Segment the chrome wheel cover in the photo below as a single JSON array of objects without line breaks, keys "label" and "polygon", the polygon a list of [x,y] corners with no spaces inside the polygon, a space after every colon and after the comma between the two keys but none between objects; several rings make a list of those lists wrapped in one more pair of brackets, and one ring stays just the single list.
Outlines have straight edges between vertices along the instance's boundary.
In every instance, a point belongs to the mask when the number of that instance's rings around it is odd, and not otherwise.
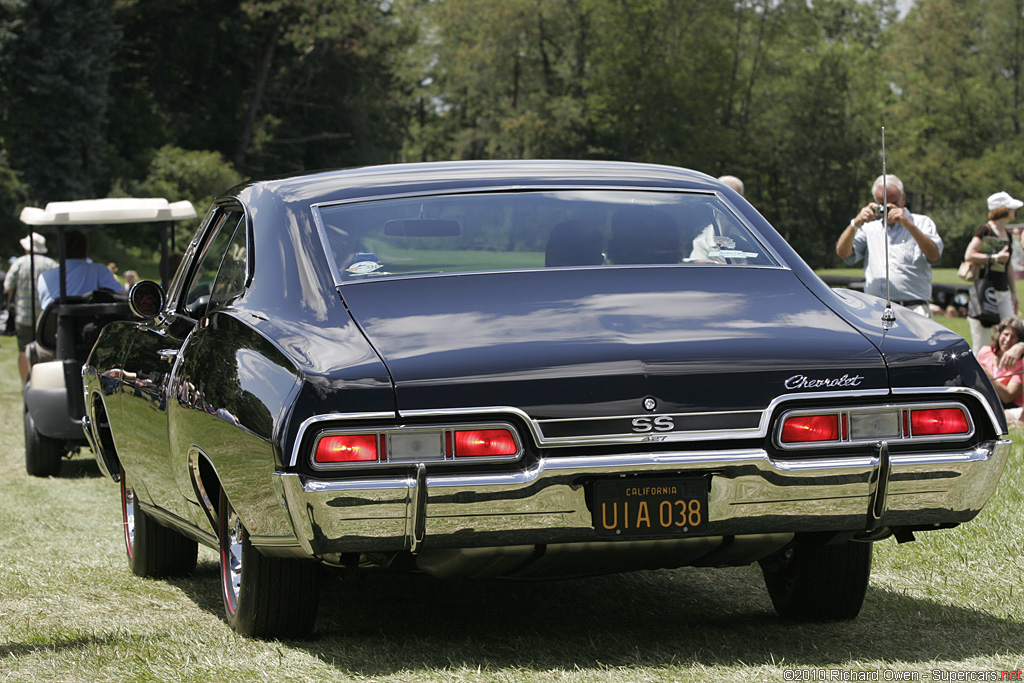
[{"label": "chrome wheel cover", "polygon": [[134,556],[135,540],[135,526],[136,504],[134,490],[126,486],[122,479],[123,494],[122,492],[123,508],[124,530],[127,550],[130,557]]},{"label": "chrome wheel cover", "polygon": [[225,552],[223,558],[225,565],[223,569],[226,587],[230,589],[234,604],[237,605],[240,590],[242,566],[242,542],[243,528],[240,518],[232,509],[227,522],[227,535]]}]

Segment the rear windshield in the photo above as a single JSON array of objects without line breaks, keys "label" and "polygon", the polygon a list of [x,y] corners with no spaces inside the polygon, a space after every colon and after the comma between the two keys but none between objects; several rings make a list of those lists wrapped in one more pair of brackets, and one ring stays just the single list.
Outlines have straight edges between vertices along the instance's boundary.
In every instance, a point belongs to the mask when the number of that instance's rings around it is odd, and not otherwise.
[{"label": "rear windshield", "polygon": [[542,191],[465,194],[393,199],[319,207],[321,224],[341,282],[387,277],[407,277],[441,274],[547,268],[585,268],[645,265],[676,266],[699,264],[772,266],[778,264],[745,224],[715,195],[690,193],[603,190],[597,191]]}]

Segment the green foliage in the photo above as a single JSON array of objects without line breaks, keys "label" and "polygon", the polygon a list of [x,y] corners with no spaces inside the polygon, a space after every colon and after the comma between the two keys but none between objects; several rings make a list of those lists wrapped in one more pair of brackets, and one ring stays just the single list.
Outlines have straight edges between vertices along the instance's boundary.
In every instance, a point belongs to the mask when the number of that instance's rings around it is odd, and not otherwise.
[{"label": "green foliage", "polygon": [[934,196],[936,204],[971,202],[978,204],[977,223],[985,221],[984,196],[1003,189],[1019,195],[1024,174],[1013,160],[1024,150],[1020,137],[1024,76],[1020,70],[1024,55],[1024,8],[1018,0],[989,0],[979,3],[964,3],[953,0],[929,0],[918,5],[892,34],[885,64],[887,78],[893,83],[893,97],[888,113],[893,130],[892,158],[904,171],[903,180],[920,192]]},{"label": "green foliage", "polygon": [[[11,255],[18,255],[23,252],[17,240],[28,232],[18,219],[21,207],[26,204],[27,188],[8,163],[8,157],[2,146],[2,138],[0,138],[0,255],[2,263],[6,263],[6,258]],[[0,269],[6,269],[5,265],[0,265]]]},{"label": "green foliage", "polygon": [[[835,265],[835,236],[868,198],[869,183],[881,172],[879,129],[886,127],[890,171],[903,177],[917,209],[934,215],[947,244],[943,265],[959,260],[961,234],[984,217],[983,197],[1000,190],[1021,194],[1022,114],[1024,95],[1024,5],[1021,0],[919,0],[901,17],[895,0],[686,0],[198,0],[158,3],[137,0],[0,0],[0,112],[7,163],[0,161],[0,203],[0,225],[12,224],[21,203],[94,196],[145,186],[163,147],[218,153],[245,177],[394,161],[491,158],[614,158],[673,164],[744,178],[749,198],[813,266]],[[207,197],[211,192],[193,187],[186,195]]]},{"label": "green foliage", "polygon": [[113,22],[109,0],[82,0],[71,4],[58,0],[25,0],[21,3],[4,3],[8,14],[0,33],[5,36],[5,57],[0,65],[0,79],[4,96],[4,136],[12,167],[18,171],[35,199],[41,202],[90,197],[102,186],[105,172],[107,107],[109,102],[107,87],[114,50],[119,38],[118,25]]},{"label": "green foliage", "polygon": [[[143,196],[165,197],[170,201],[191,200],[201,217],[216,195],[221,194],[244,179],[220,153],[209,151],[193,151],[167,145],[157,151],[150,163],[146,176],[140,181],[127,183],[123,187],[123,196]],[[198,226],[198,219],[191,226]]]},{"label": "green foliage", "polygon": [[885,90],[877,77],[879,26],[888,16],[853,0],[819,2],[773,1],[667,3],[656,0],[548,2],[544,1],[446,0],[405,5],[403,10],[417,17],[424,40],[410,56],[418,110],[405,151],[409,159],[548,157],[631,159],[687,166],[715,174],[730,173],[744,177],[751,199],[812,263],[831,263],[836,230],[866,200],[869,183],[878,172],[876,127]]},{"label": "green foliage", "polygon": [[[184,150],[168,145],[157,151],[150,163],[146,176],[141,180],[114,184],[110,196],[161,197],[173,201],[190,200],[196,209],[197,218],[174,224],[172,251],[183,251],[199,225],[215,197],[244,179],[219,153]],[[119,253],[123,262],[119,266],[122,272],[131,268],[151,278],[158,278],[160,224],[141,224],[128,233],[116,225],[96,233],[93,238],[92,252],[107,261],[116,260]]]}]

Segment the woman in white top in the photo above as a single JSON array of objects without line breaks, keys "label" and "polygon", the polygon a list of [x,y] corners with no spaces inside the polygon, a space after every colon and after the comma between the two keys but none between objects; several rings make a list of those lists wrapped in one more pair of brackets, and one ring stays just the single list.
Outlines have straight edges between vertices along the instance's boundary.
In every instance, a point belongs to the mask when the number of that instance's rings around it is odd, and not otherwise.
[{"label": "woman in white top", "polygon": [[[989,220],[979,227],[966,250],[964,259],[980,265],[982,274],[988,269],[990,278],[996,291],[996,298],[999,308],[999,320],[1015,316],[1018,309],[1013,269],[1010,265],[1012,236],[1005,227],[1016,217],[1016,210],[1024,206],[1024,202],[1014,198],[1005,192],[999,192],[988,197]],[[993,324],[986,325],[976,318],[968,317],[972,339],[971,346],[977,352],[990,341]]]}]

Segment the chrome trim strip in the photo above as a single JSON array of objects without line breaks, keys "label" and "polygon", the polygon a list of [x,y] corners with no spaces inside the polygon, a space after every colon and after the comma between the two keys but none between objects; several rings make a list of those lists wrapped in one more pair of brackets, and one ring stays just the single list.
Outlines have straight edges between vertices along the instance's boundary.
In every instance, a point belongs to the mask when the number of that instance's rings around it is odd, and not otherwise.
[{"label": "chrome trim strip", "polygon": [[417,554],[425,537],[426,521],[427,489],[426,466],[418,463],[415,474],[415,486],[412,492],[412,498],[408,510],[409,517],[408,521],[409,527],[408,535],[409,539],[409,549],[412,554]]},{"label": "chrome trim strip", "polygon": [[453,418],[477,415],[514,415],[522,420],[527,426],[536,443],[542,443],[543,436],[536,422],[523,410],[510,406],[490,406],[492,407],[436,409],[403,411],[399,410],[398,415],[400,419],[407,418]]},{"label": "chrome trim strip", "polygon": [[[427,490],[436,487],[475,487],[530,484],[549,472],[571,471],[600,473],[623,470],[638,471],[645,468],[662,469],[677,468],[683,466],[709,468],[728,467],[753,462],[760,462],[781,473],[793,473],[875,467],[878,461],[876,457],[856,456],[786,462],[772,459],[763,449],[738,449],[726,451],[672,452],[654,454],[638,453],[603,456],[574,456],[545,458],[527,469],[510,472],[467,474],[445,472],[426,476]],[[352,480],[304,480],[301,487],[305,493],[333,493],[357,490],[369,490],[415,488],[416,480],[411,476]],[[963,453],[955,453],[953,461],[962,462],[976,459],[973,450],[967,459]],[[929,462],[945,462],[947,458],[931,455]]]},{"label": "chrome trim strip", "polygon": [[883,440],[879,445],[878,465],[873,470],[869,479],[869,497],[867,529],[871,531],[877,530],[887,508],[887,493],[892,467],[887,443]]},{"label": "chrome trim strip", "polygon": [[[776,396],[764,411],[749,410],[700,412],[685,415],[721,415],[734,414],[738,415],[762,412],[758,428],[734,430],[710,430],[683,432],[667,432],[654,435],[647,433],[612,435],[601,435],[590,437],[545,437],[541,425],[545,423],[559,421],[574,421],[574,418],[534,419],[522,410],[509,406],[498,406],[474,408],[399,411],[399,418],[440,418],[478,414],[515,414],[527,424],[536,444],[541,447],[563,447],[585,445],[610,445],[651,443],[651,436],[657,436],[657,442],[666,443],[704,440],[750,438],[763,438],[768,434],[770,419],[777,406],[788,401],[812,399],[823,400],[838,398],[868,398],[891,395],[888,389],[836,392],[803,392]],[[636,417],[649,417],[649,414],[639,414],[578,418],[579,421],[628,419]]]},{"label": "chrome trim strip", "polygon": [[934,454],[910,454],[890,455],[890,465],[897,466],[929,465],[938,462],[949,464],[959,464],[986,461],[989,457],[989,445],[993,444],[1006,445],[1012,445],[1012,441],[1008,439],[997,439],[990,442],[986,442],[974,448],[965,451],[944,453],[940,462]]},{"label": "chrome trim strip", "polygon": [[317,212],[323,209],[346,205],[423,197],[440,197],[462,195],[494,194],[516,192],[550,192],[555,191],[576,192],[585,191],[589,192],[602,191],[621,192],[625,191],[704,195],[722,197],[717,189],[693,189],[674,186],[624,185],[606,185],[592,182],[586,183],[577,181],[554,184],[505,184],[485,185],[469,187],[465,186],[378,195],[370,194],[340,200],[311,203],[309,207]]},{"label": "chrome trim strip", "polygon": [[[347,429],[342,426],[326,429],[318,435],[308,459],[311,468],[318,472],[336,471],[361,467],[408,465],[419,463],[460,463],[466,465],[475,463],[512,462],[519,460],[525,451],[516,426],[506,421],[475,421],[464,423],[436,423],[407,426],[376,426]],[[372,434],[387,440],[386,461],[357,461],[318,463],[315,459],[318,446],[321,440],[326,437],[341,435],[357,435],[360,434]],[[455,453],[455,433],[461,431],[489,429],[503,430],[510,433],[515,443],[516,451],[514,455],[457,457]],[[442,457],[426,458],[419,460],[412,458],[400,459],[394,458],[394,451],[390,436],[394,434],[417,434],[415,433],[440,434],[446,450],[450,447],[451,453],[445,452]]]},{"label": "chrome trim strip", "polygon": [[297,540],[295,536],[269,536],[261,535],[259,536],[251,535],[250,540],[254,546],[265,548],[300,548],[301,544]]},{"label": "chrome trim strip", "polygon": [[[727,467],[753,462],[760,462],[781,473],[805,473],[852,469],[877,468],[880,460],[878,455],[807,459],[789,461],[771,458],[763,449],[737,449],[725,451],[715,451],[617,454],[605,456],[560,456],[545,458],[527,469],[510,472],[466,474],[448,472],[426,476],[427,487],[475,487],[530,484],[548,472],[575,471],[600,473],[606,471],[678,468],[682,466],[709,468]],[[417,480],[413,474],[408,476],[335,480],[302,479],[302,490],[306,493],[334,493],[359,490],[415,489]],[[894,455],[890,456],[890,467],[935,464],[960,464],[988,460],[990,450],[984,445],[964,451],[924,454]]]},{"label": "chrome trim strip", "polygon": [[[815,450],[875,444],[884,439],[891,439],[895,444],[911,443],[915,444],[956,440],[967,440],[975,436],[976,432],[974,422],[967,407],[961,403],[941,402],[920,402],[903,404],[891,403],[868,406],[840,406],[824,408],[803,408],[785,411],[780,414],[773,433],[773,445],[780,450],[787,451]],[[846,416],[849,421],[848,433],[853,431],[851,418],[856,415],[874,414],[876,413],[892,416],[895,412],[897,419],[897,433],[886,436],[878,436],[855,439],[850,433],[845,439],[841,434],[838,440],[806,442],[791,444],[783,443],[781,439],[782,428],[787,419],[794,416],[820,414],[834,414],[838,417]],[[955,406],[964,414],[969,428],[966,433],[930,435],[916,435],[904,433],[904,426],[901,419],[903,411],[910,411],[933,408],[950,408]]]},{"label": "chrome trim strip", "polygon": [[[641,192],[714,196],[728,209],[738,224],[745,227],[775,263],[770,265],[754,266],[741,266],[734,264],[727,267],[763,268],[786,270],[792,269],[750,221],[717,189],[707,190],[668,186],[656,187],[645,185],[627,185],[621,186],[594,184],[567,183],[550,185],[523,185],[511,184],[487,186],[450,188],[380,195],[366,195],[335,201],[312,203],[310,207],[323,249],[330,265],[335,288],[354,282],[344,279],[335,259],[326,232],[326,227],[321,214],[322,209],[353,204],[368,203],[424,197],[439,197],[463,195],[497,194],[515,192],[585,192],[590,191]],[[466,275],[475,272],[513,272],[537,269],[516,269],[507,271],[473,271],[445,274],[440,276]],[[681,266],[685,264],[654,264],[646,267]],[[625,267],[639,267],[637,263]],[[608,268],[622,267],[609,264]]]},{"label": "chrome trim strip", "polygon": [[341,287],[342,282],[340,274],[341,272],[337,263],[326,232],[326,227],[323,222],[319,209],[319,205],[313,205],[311,208],[315,226],[321,243],[321,247],[325,255],[329,265],[334,283],[335,288]]},{"label": "chrome trim strip", "polygon": [[384,490],[410,488],[415,487],[415,478],[411,476],[400,476],[394,477],[334,480],[319,480],[303,479],[302,488],[305,493],[333,492],[351,490]]},{"label": "chrome trim strip", "polygon": [[954,386],[949,387],[909,388],[897,388],[892,391],[893,395],[932,394],[956,394],[960,393],[967,394],[977,399],[988,413],[992,425],[996,433],[1006,434],[1000,431],[999,422],[993,409],[988,399],[978,391],[970,387]]},{"label": "chrome trim strip", "polygon": [[367,412],[365,413],[331,413],[312,416],[301,423],[293,446],[291,455],[286,465],[290,467],[295,467],[299,459],[299,447],[303,440],[306,431],[317,424],[327,421],[370,420],[394,420],[396,416],[394,412]]},{"label": "chrome trim strip", "polygon": [[200,529],[189,522],[161,508],[153,506],[143,501],[136,499],[139,505],[147,515],[159,520],[161,524],[177,531],[187,537],[202,543],[207,546],[215,549],[219,547],[219,539],[213,534]]},{"label": "chrome trim strip", "polygon": [[[330,421],[341,422],[355,420],[449,419],[470,416],[500,415],[517,417],[525,424],[537,447],[567,447],[585,445],[614,445],[651,443],[650,434],[631,434],[611,436],[552,438],[544,437],[541,425],[549,420],[536,420],[521,409],[510,406],[481,406],[483,407],[412,410],[401,410],[397,412],[335,413],[318,415],[308,418],[301,424],[287,465],[294,468],[300,459],[299,448],[307,431],[316,425]],[[884,397],[917,395],[922,397],[933,395],[965,394],[974,397],[984,406],[994,427],[999,426],[992,408],[980,391],[966,387],[922,387],[893,390],[881,389],[817,392],[802,392],[776,396],[762,412],[759,426],[755,429],[665,433],[659,435],[659,442],[681,442],[703,440],[730,440],[740,438],[762,438],[768,435],[772,414],[784,403],[801,400],[861,399]],[[589,418],[585,417],[578,420],[599,420],[630,419],[637,415],[621,415]],[[730,414],[729,410],[693,414]],[[573,418],[557,418],[549,421],[571,421]],[[756,411],[733,411],[737,414],[751,413]]]},{"label": "chrome trim strip", "polygon": [[650,417],[656,415],[667,415],[693,417],[715,415],[759,414],[763,411],[757,410],[741,410],[739,411],[710,411],[687,413],[674,412],[668,413],[639,413],[626,415],[610,416],[598,416],[574,418],[560,418],[538,419],[537,422],[542,424],[571,423],[614,420],[617,419],[630,419],[636,417]]}]

